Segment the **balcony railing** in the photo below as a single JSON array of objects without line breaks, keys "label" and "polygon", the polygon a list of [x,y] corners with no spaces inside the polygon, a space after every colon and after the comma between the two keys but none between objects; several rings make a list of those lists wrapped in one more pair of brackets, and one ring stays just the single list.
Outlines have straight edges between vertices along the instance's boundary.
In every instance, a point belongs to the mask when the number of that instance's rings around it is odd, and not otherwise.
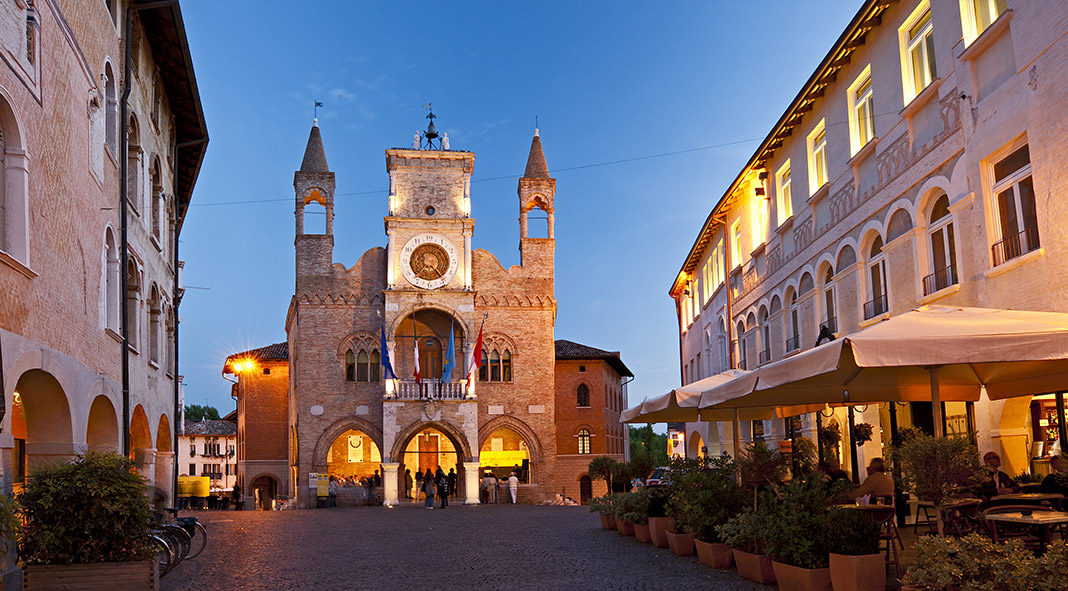
[{"label": "balcony railing", "polygon": [[887,301],[887,297],[884,293],[884,295],[869,301],[864,304],[864,315],[865,321],[888,311]]},{"label": "balcony railing", "polygon": [[837,321],[837,317],[832,316],[823,322],[822,326],[826,326],[831,333],[833,334],[838,332]]},{"label": "balcony railing", "polygon": [[957,277],[955,269],[952,264],[929,275],[923,278],[924,294],[926,296],[953,285],[957,284]]},{"label": "balcony railing", "polygon": [[759,352],[759,362],[761,366],[771,361],[771,351],[769,347]]},{"label": "balcony railing", "polygon": [[999,242],[995,243],[992,247],[994,266],[997,266],[1009,260],[1030,252],[1039,248],[1039,237],[1036,227],[1028,227],[1024,231],[1014,235],[1008,236]]},{"label": "balcony railing", "polygon": [[786,351],[791,352],[800,349],[800,335],[796,335],[791,337],[786,340]]},{"label": "balcony railing", "polygon": [[465,399],[465,389],[466,381],[455,381],[443,382],[428,379],[417,383],[413,380],[397,380],[396,388],[393,398],[401,400],[461,400]]}]

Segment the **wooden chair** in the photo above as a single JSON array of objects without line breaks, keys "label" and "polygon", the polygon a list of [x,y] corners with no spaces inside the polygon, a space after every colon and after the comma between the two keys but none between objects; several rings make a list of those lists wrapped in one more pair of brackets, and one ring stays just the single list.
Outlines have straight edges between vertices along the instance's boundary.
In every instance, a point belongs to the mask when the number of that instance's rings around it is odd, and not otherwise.
[{"label": "wooden chair", "polygon": [[979,530],[980,526],[979,508],[982,502],[977,499],[952,503],[944,507],[942,513],[943,525],[945,533],[956,537],[961,537]]},{"label": "wooden chair", "polygon": [[892,498],[887,497],[892,503],[886,504],[878,502],[874,503],[879,508],[867,509],[870,515],[880,526],[880,533],[879,537],[880,551],[885,551],[887,567],[894,566],[896,577],[900,579],[900,558],[898,552],[899,546],[902,551],[904,546],[896,526],[896,510],[892,502]]}]

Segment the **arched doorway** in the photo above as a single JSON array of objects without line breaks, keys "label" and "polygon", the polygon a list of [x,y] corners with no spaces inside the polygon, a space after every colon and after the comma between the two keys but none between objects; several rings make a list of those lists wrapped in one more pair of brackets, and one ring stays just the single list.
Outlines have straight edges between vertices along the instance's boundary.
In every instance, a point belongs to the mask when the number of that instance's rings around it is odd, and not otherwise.
[{"label": "arched doorway", "polygon": [[89,450],[117,452],[119,448],[119,437],[117,416],[113,405],[107,396],[99,395],[94,400],[90,409],[87,427],[86,443]]},{"label": "arched doorway", "polygon": [[354,429],[348,429],[333,440],[327,453],[327,462],[328,474],[332,477],[352,483],[358,483],[361,479],[373,477],[376,471],[381,475],[381,464],[382,460],[380,450],[371,437],[361,431]]},{"label": "arched doorway", "polygon": [[252,495],[255,501],[257,510],[271,510],[273,507],[273,501],[276,497],[277,493],[277,481],[273,476],[265,474],[257,477],[253,480],[250,486]]},{"label": "arched doorway", "polygon": [[507,480],[511,472],[515,471],[521,483],[528,485],[531,481],[531,469],[530,452],[524,439],[513,429],[506,427],[499,427],[485,438],[479,453],[480,467],[485,471],[492,471],[498,479]]},{"label": "arched doorway", "polygon": [[579,478],[580,490],[580,503],[584,505],[589,503],[589,501],[592,497],[592,483],[591,478],[585,474]]},{"label": "arched doorway", "polygon": [[34,369],[26,372],[19,378],[12,397],[11,412],[11,432],[14,439],[12,480],[17,490],[21,488],[30,470],[39,465],[64,461],[74,453],[71,416],[66,396],[57,379],[45,371]]},{"label": "arched doorway", "polygon": [[172,447],[172,435],[168,417],[164,413],[159,419],[157,426],[155,448],[155,486],[167,504],[171,504],[172,480],[175,458]]},{"label": "arched doorway", "polygon": [[442,371],[448,361],[450,333],[453,339],[453,370],[450,377],[452,381],[460,381],[463,375],[463,355],[464,331],[463,324],[448,313],[437,309],[428,308],[412,312],[398,323],[394,335],[396,345],[394,357],[392,361],[396,375],[402,380],[414,379],[415,369],[415,347],[418,342],[420,379],[438,380],[442,378]]},{"label": "arched doorway", "polygon": [[688,443],[689,448],[688,450],[687,457],[693,459],[705,457],[703,437],[695,430],[690,436]]},{"label": "arched doorway", "polygon": [[[411,470],[414,487],[416,471],[425,474],[428,470],[435,474],[438,468],[448,475],[451,471],[456,474],[456,486],[450,491],[450,495],[462,498],[463,483],[464,479],[461,447],[447,433],[433,426],[426,426],[410,437],[401,455],[398,476],[399,481],[398,490],[404,490],[406,486],[404,475],[406,470]],[[411,493],[414,502],[420,500],[420,491],[416,490]]]},{"label": "arched doorway", "polygon": [[134,462],[139,472],[153,486],[155,482],[155,455],[148,418],[143,406],[138,404],[131,413],[129,438],[130,457]]}]

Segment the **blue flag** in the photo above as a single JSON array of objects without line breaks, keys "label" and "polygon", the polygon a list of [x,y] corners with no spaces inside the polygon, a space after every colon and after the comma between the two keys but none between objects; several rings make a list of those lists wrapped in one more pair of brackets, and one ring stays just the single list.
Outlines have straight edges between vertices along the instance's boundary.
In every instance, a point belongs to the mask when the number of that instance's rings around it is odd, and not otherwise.
[{"label": "blue flag", "polygon": [[396,379],[394,371],[392,367],[387,346],[384,325],[381,328],[381,342],[380,346],[381,354],[381,363],[384,369],[383,374],[383,379]]},{"label": "blue flag", "polygon": [[451,374],[455,366],[455,354],[454,339],[453,326],[450,324],[450,334],[445,361],[442,372],[441,379],[442,382],[446,382],[451,381]]}]

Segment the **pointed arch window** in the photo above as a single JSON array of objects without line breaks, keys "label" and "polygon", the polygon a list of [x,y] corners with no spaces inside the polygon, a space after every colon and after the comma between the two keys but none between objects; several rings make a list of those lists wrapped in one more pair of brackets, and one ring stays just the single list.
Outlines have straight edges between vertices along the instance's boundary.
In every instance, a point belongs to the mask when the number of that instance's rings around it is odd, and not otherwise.
[{"label": "pointed arch window", "polygon": [[579,407],[590,407],[590,394],[588,386],[585,384],[581,384],[577,387],[576,396],[576,405]]},{"label": "pointed arch window", "polygon": [[501,361],[499,352],[497,350],[493,350],[490,354],[490,381],[501,381]]},{"label": "pointed arch window", "polygon": [[356,357],[353,350],[346,351],[345,372],[346,380],[351,382],[356,380]]},{"label": "pointed arch window", "polygon": [[591,433],[587,428],[582,428],[577,432],[578,450],[578,454],[591,454]]},{"label": "pointed arch window", "polygon": [[481,357],[479,369],[479,381],[489,381],[489,360],[487,351],[484,349],[481,354]]},{"label": "pointed arch window", "polygon": [[369,377],[369,381],[374,382],[380,381],[381,361],[381,356],[379,350],[372,350],[370,354]]},{"label": "pointed arch window", "polygon": [[503,382],[512,382],[512,363],[510,351],[506,349],[501,355],[501,377]]},{"label": "pointed arch window", "polygon": [[356,381],[361,382],[365,382],[369,381],[369,358],[368,353],[364,350],[360,350],[357,355],[356,360]]}]

